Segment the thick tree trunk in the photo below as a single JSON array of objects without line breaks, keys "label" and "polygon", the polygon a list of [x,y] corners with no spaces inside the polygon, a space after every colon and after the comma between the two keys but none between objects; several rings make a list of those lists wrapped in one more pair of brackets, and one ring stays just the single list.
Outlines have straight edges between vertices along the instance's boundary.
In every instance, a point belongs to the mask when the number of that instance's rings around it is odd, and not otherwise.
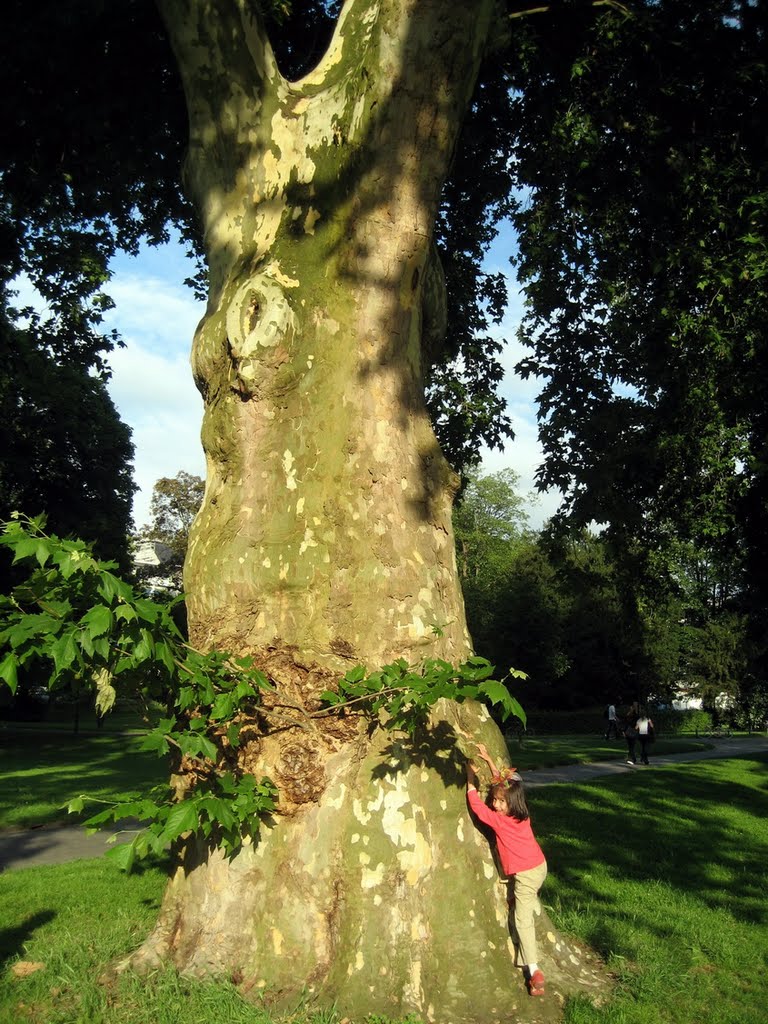
[{"label": "thick tree trunk", "polygon": [[493,0],[347,0],[328,52],[318,68],[297,84],[283,80],[248,0],[160,0],[185,82],[192,130],[186,183],[202,218],[211,276],[210,304],[194,340],[193,366],[206,403],[203,438],[209,468],[204,505],[193,529],[185,575],[192,639],[256,657],[279,686],[271,708],[284,716],[280,732],[252,729],[239,754],[241,768],[272,777],[280,789],[280,811],[257,843],[233,858],[189,846],[168,891],[158,925],[139,958],[171,957],[182,970],[224,975],[285,1005],[306,990],[349,1014],[416,1012],[430,1020],[487,1022],[504,1017],[523,991],[512,966],[506,906],[486,842],[467,818],[457,744],[477,733],[498,750],[498,731],[479,707],[441,708],[415,742],[349,718],[320,725],[304,717],[335,673],[361,662],[373,668],[398,657],[463,659],[470,651],[456,569],[450,516],[456,481],[437,444],[423,403],[422,335],[443,320],[434,305],[436,270],[429,265],[433,224],[441,188],[491,24]]}]

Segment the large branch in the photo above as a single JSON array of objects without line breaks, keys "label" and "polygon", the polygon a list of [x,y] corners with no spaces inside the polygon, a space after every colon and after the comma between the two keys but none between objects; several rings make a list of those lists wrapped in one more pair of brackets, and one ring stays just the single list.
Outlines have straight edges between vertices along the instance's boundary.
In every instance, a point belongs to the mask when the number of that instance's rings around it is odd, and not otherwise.
[{"label": "large branch", "polygon": [[264,108],[286,87],[255,4],[249,0],[156,0],[173,48],[186,97],[190,130],[187,183],[192,198],[199,205],[203,198],[196,189],[197,178],[205,167],[214,161],[222,176],[234,178],[249,152],[261,142],[254,134]]}]

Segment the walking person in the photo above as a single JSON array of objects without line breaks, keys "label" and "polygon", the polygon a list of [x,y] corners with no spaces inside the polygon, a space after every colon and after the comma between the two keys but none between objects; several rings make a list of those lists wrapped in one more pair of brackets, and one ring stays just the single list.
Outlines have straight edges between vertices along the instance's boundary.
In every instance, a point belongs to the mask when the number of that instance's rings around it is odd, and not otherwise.
[{"label": "walking person", "polygon": [[606,708],[605,715],[607,722],[604,739],[607,740],[611,738],[611,733],[617,740],[620,734],[619,729],[616,708],[613,703],[609,703]]},{"label": "walking person", "polygon": [[640,747],[640,753],[641,763],[645,765],[649,765],[648,754],[648,745],[653,742],[655,735],[654,725],[652,720],[643,709],[639,714],[635,724],[635,728]]},{"label": "walking person", "polygon": [[636,764],[637,723],[640,712],[639,704],[635,702],[630,707],[624,718],[623,727],[623,732],[628,748],[627,764]]},{"label": "walking person", "polygon": [[545,977],[538,964],[538,954],[534,920],[541,910],[538,894],[547,874],[547,864],[544,854],[533,834],[521,777],[513,768],[499,773],[483,744],[477,744],[478,754],[490,767],[493,781],[488,796],[488,805],[482,801],[477,790],[477,775],[475,766],[469,761],[466,766],[468,804],[475,817],[494,831],[501,870],[508,879],[514,898],[514,920],[530,996],[543,996],[545,991]]}]

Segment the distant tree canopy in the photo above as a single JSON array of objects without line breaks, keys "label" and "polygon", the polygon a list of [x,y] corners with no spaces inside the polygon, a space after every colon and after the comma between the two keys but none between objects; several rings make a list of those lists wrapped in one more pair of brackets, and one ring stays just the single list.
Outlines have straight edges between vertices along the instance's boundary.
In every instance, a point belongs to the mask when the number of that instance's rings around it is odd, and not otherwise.
[{"label": "distant tree canopy", "polygon": [[31,515],[46,514],[51,529],[68,536],[81,536],[94,543],[98,552],[128,566],[127,544],[131,525],[131,504],[135,488],[132,478],[133,447],[130,429],[121,422],[107,391],[105,380],[80,362],[59,357],[51,349],[35,320],[25,329],[14,327],[4,313],[0,313],[0,521],[6,521],[15,510]]},{"label": "distant tree canopy", "polygon": [[528,680],[517,689],[527,706],[560,709],[614,701],[651,700],[666,702],[681,696],[700,697],[708,709],[743,723],[762,721],[766,708],[766,688],[759,667],[765,652],[765,638],[755,635],[755,622],[747,612],[744,563],[734,556],[721,557],[687,543],[670,543],[650,553],[639,542],[617,545],[610,534],[582,533],[566,536],[547,528],[539,533],[526,528],[525,502],[514,492],[519,478],[509,470],[500,473],[473,476],[454,512],[458,562],[469,628],[476,650],[503,671],[512,664],[528,673]]},{"label": "distant tree canopy", "polygon": [[182,565],[186,553],[191,525],[202,503],[206,483],[198,476],[180,470],[174,478],[160,478],[154,484],[150,507],[151,523],[143,527],[141,535],[151,540],[159,541],[167,546],[172,553],[172,561],[174,565]]},{"label": "distant tree canopy", "polygon": [[519,273],[528,300],[521,333],[531,350],[521,369],[544,379],[539,411],[545,457],[539,483],[561,488],[566,496],[562,514],[582,525],[594,520],[653,545],[672,533],[703,546],[745,539],[751,585],[760,585],[766,549],[768,416],[762,394],[768,370],[768,138],[762,101],[768,85],[768,5],[762,0],[665,0],[628,5],[626,16],[591,19],[576,11],[559,19],[554,12],[526,20],[527,41],[520,64],[511,66],[518,182],[528,189],[513,218],[520,233]]},{"label": "distant tree canopy", "polygon": [[623,603],[617,572],[603,541],[584,532],[576,538],[553,540],[528,528],[527,500],[515,492],[520,480],[512,470],[472,477],[454,513],[458,560],[469,628],[477,651],[496,665],[499,672],[516,665],[530,676],[520,689],[528,706],[551,707],[576,707],[601,701],[620,690],[635,699],[637,676],[631,633],[634,619]]}]

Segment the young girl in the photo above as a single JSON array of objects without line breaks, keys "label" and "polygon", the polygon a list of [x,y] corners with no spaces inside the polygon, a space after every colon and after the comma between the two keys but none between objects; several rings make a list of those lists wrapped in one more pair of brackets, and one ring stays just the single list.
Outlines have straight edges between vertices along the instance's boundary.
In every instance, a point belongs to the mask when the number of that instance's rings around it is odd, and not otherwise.
[{"label": "young girl", "polygon": [[500,773],[482,744],[477,744],[478,755],[489,765],[494,780],[489,793],[490,808],[482,801],[477,790],[477,778],[475,766],[467,761],[467,797],[470,809],[476,817],[494,831],[502,870],[513,882],[514,898],[514,918],[520,946],[521,956],[525,966],[529,993],[533,996],[543,996],[545,979],[538,965],[534,917],[540,910],[538,893],[547,875],[546,859],[533,834],[521,779],[518,773],[513,770]]}]

